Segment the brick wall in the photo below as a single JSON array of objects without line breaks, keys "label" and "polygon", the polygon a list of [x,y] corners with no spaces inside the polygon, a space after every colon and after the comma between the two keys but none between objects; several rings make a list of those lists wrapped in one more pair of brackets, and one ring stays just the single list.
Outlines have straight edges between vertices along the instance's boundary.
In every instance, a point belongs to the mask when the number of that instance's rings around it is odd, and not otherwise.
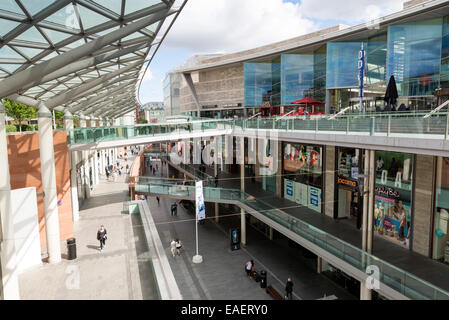
[{"label": "brick wall", "polygon": [[[42,193],[41,170],[39,147],[39,137],[37,133],[29,134],[12,134],[7,136],[8,146],[8,157],[11,180],[11,188],[16,189],[28,187],[36,187],[36,193]],[[72,206],[70,187],[70,171],[68,153],[67,137],[66,132],[61,131],[53,133],[54,143],[57,196],[57,198],[60,203],[58,207],[60,231],[60,239],[63,240],[73,237]],[[38,218],[40,234],[41,246],[46,246],[45,222],[43,198],[38,196]]]}]

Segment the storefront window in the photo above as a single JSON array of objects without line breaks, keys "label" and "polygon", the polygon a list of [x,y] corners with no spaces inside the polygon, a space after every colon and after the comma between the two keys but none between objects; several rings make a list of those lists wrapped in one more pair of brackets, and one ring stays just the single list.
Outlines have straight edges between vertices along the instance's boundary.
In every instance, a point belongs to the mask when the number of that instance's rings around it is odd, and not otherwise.
[{"label": "storefront window", "polygon": [[361,227],[361,219],[363,208],[363,202],[360,196],[358,179],[357,175],[363,171],[362,164],[363,162],[361,158],[362,152],[360,149],[348,148],[343,148],[336,148],[337,154],[337,172],[336,179],[337,205],[336,203],[337,214],[333,217],[338,218],[346,218],[355,221],[357,228]]},{"label": "storefront window", "polygon": [[449,158],[438,157],[437,168],[436,188],[435,192],[436,196],[435,203],[435,207],[433,241],[433,250],[432,255],[433,259],[441,260],[449,264],[449,231],[448,227],[449,215]]},{"label": "storefront window", "polygon": [[283,164],[284,186],[284,197],[299,204],[310,208],[321,213],[322,191],[322,146],[317,146],[283,143]]},{"label": "storefront window", "polygon": [[409,248],[409,243],[411,228],[412,185],[413,160],[413,156],[409,154],[378,151],[376,154],[376,179],[375,194],[374,225],[375,233],[402,246]]}]

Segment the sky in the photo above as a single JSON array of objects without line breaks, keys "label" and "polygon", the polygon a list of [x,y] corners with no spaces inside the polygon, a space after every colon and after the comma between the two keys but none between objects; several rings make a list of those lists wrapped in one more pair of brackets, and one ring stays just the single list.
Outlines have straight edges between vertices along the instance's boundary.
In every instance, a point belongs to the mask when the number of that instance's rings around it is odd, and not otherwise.
[{"label": "sky", "polygon": [[342,24],[352,26],[402,10],[403,0],[253,0],[189,0],[175,22],[151,63],[146,73],[140,89],[139,97],[141,102],[163,101],[163,80],[168,72],[196,54],[225,53],[232,53],[292,38],[338,24]]}]

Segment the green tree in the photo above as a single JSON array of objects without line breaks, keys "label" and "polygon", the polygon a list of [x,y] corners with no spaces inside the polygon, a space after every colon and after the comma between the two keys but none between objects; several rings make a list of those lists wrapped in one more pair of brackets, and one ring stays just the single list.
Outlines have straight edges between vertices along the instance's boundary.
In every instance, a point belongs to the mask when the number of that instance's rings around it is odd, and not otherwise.
[{"label": "green tree", "polygon": [[142,118],[139,120],[139,124],[147,124],[148,122],[146,119]]},{"label": "green tree", "polygon": [[3,105],[5,106],[6,114],[13,119],[18,122],[19,130],[19,132],[22,132],[22,121],[25,120],[30,120],[37,117],[37,110],[24,104],[6,99],[2,99]]}]

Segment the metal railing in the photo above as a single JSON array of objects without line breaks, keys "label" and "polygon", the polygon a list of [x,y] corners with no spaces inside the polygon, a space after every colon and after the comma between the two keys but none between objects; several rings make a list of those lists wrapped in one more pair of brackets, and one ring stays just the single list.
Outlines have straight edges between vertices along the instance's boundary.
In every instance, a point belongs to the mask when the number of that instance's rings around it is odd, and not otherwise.
[{"label": "metal railing", "polygon": [[138,137],[203,132],[209,130],[242,129],[254,129],[296,131],[353,135],[387,136],[440,139],[447,139],[449,131],[449,112],[437,112],[430,115],[424,112],[395,112],[393,113],[350,114],[332,118],[327,116],[303,116],[279,118],[265,118],[217,120],[198,120],[173,123],[162,123],[128,126],[81,128],[74,129],[68,131],[68,140],[70,145],[83,144],[104,141],[126,139]]},{"label": "metal railing", "polygon": [[[379,277],[380,285],[384,284],[411,299],[440,300],[449,300],[449,293],[422,279],[352,245],[312,225],[286,213],[238,189],[228,189],[209,187],[204,187],[204,196],[206,201],[235,201],[241,203],[293,232],[323,249],[364,273],[368,266],[377,266],[379,270]],[[195,198],[195,188],[193,180],[166,179],[162,178],[138,177],[135,188],[138,193],[148,193],[156,195],[165,195],[190,198]]]}]

